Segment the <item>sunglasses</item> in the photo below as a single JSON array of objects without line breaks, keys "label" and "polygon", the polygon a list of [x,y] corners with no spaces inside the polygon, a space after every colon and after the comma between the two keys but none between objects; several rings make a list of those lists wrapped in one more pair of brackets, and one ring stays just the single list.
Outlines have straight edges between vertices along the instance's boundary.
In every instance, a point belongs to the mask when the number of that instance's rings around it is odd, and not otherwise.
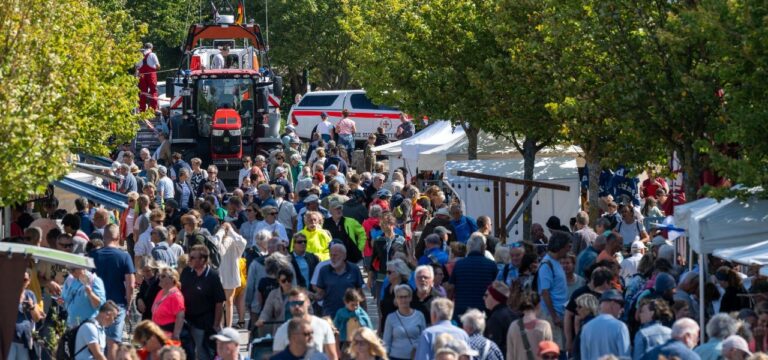
[{"label": "sunglasses", "polygon": [[192,260],[202,259],[205,257],[201,256],[190,256],[189,259]]},{"label": "sunglasses", "polygon": [[304,305],[305,301],[289,301],[287,304],[289,308],[297,306],[301,306]]},{"label": "sunglasses", "polygon": [[268,214],[274,216],[275,216],[279,213],[275,212],[271,212],[271,213]]},{"label": "sunglasses", "polygon": [[301,241],[295,241],[294,244],[305,244],[308,242],[305,240]]}]

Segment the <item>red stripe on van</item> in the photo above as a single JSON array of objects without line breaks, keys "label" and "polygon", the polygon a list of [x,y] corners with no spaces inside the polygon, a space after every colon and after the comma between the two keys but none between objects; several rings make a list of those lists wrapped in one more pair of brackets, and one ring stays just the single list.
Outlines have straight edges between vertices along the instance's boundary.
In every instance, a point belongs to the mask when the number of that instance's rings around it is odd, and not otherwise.
[{"label": "red stripe on van", "polygon": [[[350,112],[350,117],[370,119],[383,119],[381,118],[399,119],[401,114],[397,113],[385,113],[363,112]],[[324,111],[316,110],[294,110],[293,113],[294,116],[319,116]],[[326,111],[326,114],[330,117],[342,117],[341,111]]]}]

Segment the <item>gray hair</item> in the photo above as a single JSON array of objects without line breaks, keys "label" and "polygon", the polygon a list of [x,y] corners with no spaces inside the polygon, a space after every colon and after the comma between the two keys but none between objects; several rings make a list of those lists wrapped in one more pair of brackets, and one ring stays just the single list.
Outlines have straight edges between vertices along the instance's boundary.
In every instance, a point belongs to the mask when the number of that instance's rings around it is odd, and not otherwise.
[{"label": "gray hair", "polygon": [[377,173],[372,176],[373,179],[379,179],[383,181],[386,179],[385,175],[380,173]]},{"label": "gray hair", "polygon": [[166,241],[168,240],[169,234],[168,229],[163,226],[158,226],[153,229],[153,230],[157,232],[158,238],[159,238],[161,242]]},{"label": "gray hair", "polygon": [[186,168],[181,168],[178,175],[181,176],[183,175],[188,176],[190,175],[190,171]]},{"label": "gray hair", "polygon": [[280,253],[276,252],[269,255],[265,260],[264,264],[266,273],[272,275],[276,275],[280,270],[285,269],[293,270],[289,257]]},{"label": "gray hair", "polygon": [[472,330],[467,332],[471,334],[478,332],[483,333],[486,326],[486,318],[484,313],[476,309],[468,309],[462,316],[461,314],[460,320],[463,325],[470,330]]},{"label": "gray hair", "polygon": [[347,252],[347,250],[344,244],[339,243],[335,243],[329,248],[332,249],[337,248],[343,251],[344,254],[348,253]]},{"label": "gray hair", "polygon": [[383,208],[379,205],[373,205],[369,210],[369,217],[372,218],[376,218],[380,217],[383,212]]},{"label": "gray hair", "polygon": [[258,232],[257,232],[254,237],[255,239],[255,243],[258,244],[264,244],[268,242],[272,237],[272,233],[267,230],[262,230]]},{"label": "gray hair", "polygon": [[283,186],[276,186],[273,191],[273,194],[275,198],[284,198],[286,194],[285,195],[285,190]]},{"label": "gray hair", "polygon": [[429,265],[420,265],[414,270],[414,274],[417,275],[421,272],[424,271],[426,271],[432,279],[433,277],[434,279],[434,269]]},{"label": "gray hair", "polygon": [[387,262],[387,267],[391,267],[404,279],[410,278],[411,273],[410,269],[404,261],[400,259],[395,259]]},{"label": "gray hair", "polygon": [[255,161],[259,161],[264,162],[266,161],[266,158],[262,155],[258,155],[255,157]]},{"label": "gray hair", "polygon": [[449,356],[453,359],[458,359],[458,353],[457,353],[453,350],[449,348],[439,348],[435,353],[435,358]]},{"label": "gray hair", "polygon": [[408,296],[412,296],[413,292],[413,289],[407,284],[398,284],[394,289],[393,293],[396,295],[400,292],[407,292],[408,294]]},{"label": "gray hair", "polygon": [[486,238],[482,233],[476,232],[471,234],[469,239],[467,242],[467,248],[468,252],[481,252],[485,251],[485,246]]},{"label": "gray hair", "polygon": [[672,329],[671,337],[674,339],[682,339],[685,335],[690,334],[695,335],[700,330],[698,324],[693,320],[689,318],[683,318],[678,320],[673,324]]},{"label": "gray hair", "polygon": [[301,159],[301,155],[297,153],[292,155],[291,154],[290,160],[295,161],[300,161]]},{"label": "gray hair", "polygon": [[271,185],[267,184],[262,184],[257,187],[258,190],[266,192],[270,192],[270,194],[272,190]]},{"label": "gray hair", "polygon": [[431,305],[431,315],[435,317],[437,321],[451,320],[453,315],[454,307],[454,303],[450,300],[446,298],[438,298],[433,301]]},{"label": "gray hair", "polygon": [[739,321],[733,318],[728,313],[718,313],[711,318],[706,325],[706,329],[707,335],[711,338],[718,338],[722,340],[736,333],[739,327]]}]

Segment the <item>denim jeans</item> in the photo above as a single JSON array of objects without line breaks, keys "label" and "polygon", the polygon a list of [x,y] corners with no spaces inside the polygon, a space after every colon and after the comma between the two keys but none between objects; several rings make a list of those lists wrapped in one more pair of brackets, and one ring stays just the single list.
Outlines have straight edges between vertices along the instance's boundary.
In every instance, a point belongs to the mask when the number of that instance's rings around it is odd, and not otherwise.
[{"label": "denim jeans", "polygon": [[214,350],[210,347],[210,343],[208,338],[204,329],[200,329],[190,325],[189,328],[193,339],[195,343],[195,351],[198,360],[212,360],[213,358]]}]

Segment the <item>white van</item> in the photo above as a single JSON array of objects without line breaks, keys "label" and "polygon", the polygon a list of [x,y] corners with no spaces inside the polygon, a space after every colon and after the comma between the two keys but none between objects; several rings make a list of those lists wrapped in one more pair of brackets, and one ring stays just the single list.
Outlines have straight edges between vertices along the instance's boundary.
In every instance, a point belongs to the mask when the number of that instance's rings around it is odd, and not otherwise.
[{"label": "white van", "polygon": [[389,138],[394,140],[394,135],[399,124],[401,112],[395,108],[374,104],[366,95],[365,90],[342,90],[340,91],[318,91],[305,94],[298,103],[292,106],[288,118],[291,124],[295,125],[297,133],[301,138],[309,139],[316,125],[321,121],[320,116],[323,111],[327,114],[329,119],[334,125],[342,119],[341,111],[347,108],[350,112],[350,118],[355,121],[357,130],[355,141],[365,141],[370,133],[376,133],[377,127],[382,127]]}]

